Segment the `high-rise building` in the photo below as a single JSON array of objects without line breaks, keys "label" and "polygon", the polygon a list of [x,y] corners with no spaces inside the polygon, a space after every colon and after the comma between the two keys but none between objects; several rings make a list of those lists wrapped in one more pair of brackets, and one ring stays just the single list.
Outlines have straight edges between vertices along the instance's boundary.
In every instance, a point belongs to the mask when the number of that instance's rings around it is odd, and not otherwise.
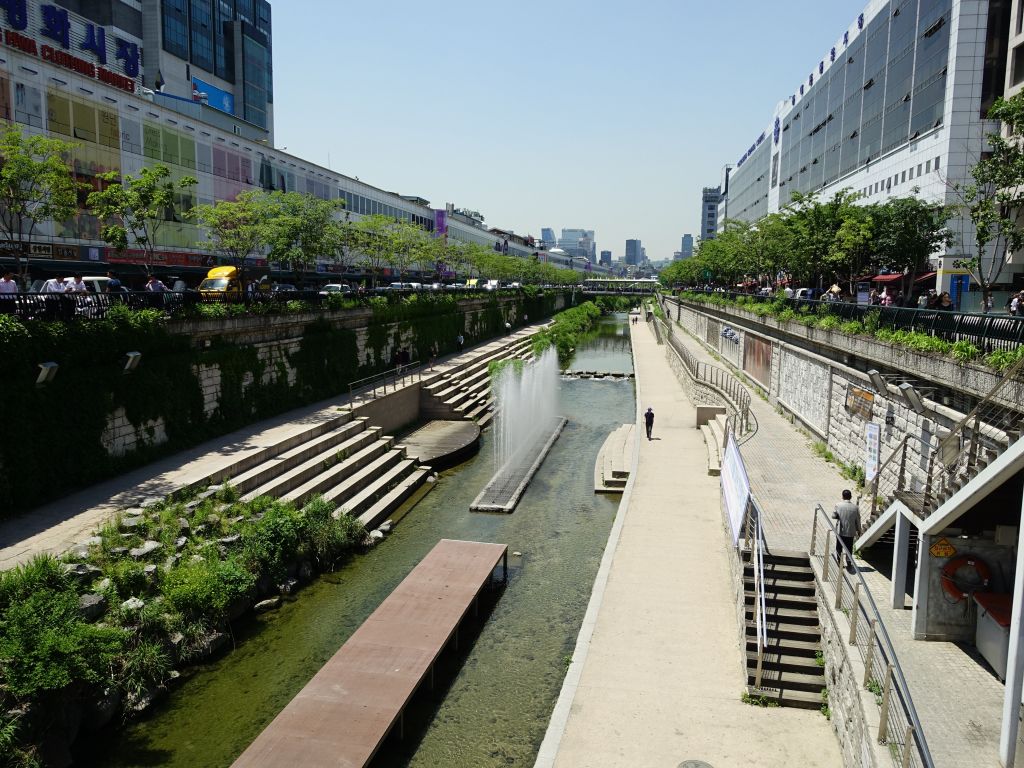
[{"label": "high-rise building", "polygon": [[721,186],[703,188],[702,195],[701,222],[701,239],[714,239],[717,231],[718,221],[719,205],[721,197]]},{"label": "high-rise building", "polygon": [[631,266],[636,266],[640,264],[642,260],[642,248],[640,239],[627,239],[625,245],[625,264]]},{"label": "high-rise building", "polygon": [[[148,88],[187,99],[200,100],[210,106],[233,115],[272,134],[273,128],[272,32],[270,3],[266,0],[142,0],[139,25],[143,39],[144,84]],[[112,14],[139,13],[120,0],[88,1],[63,3],[71,5],[110,7]]]},{"label": "high-rise building", "polygon": [[576,229],[570,229],[562,228],[561,237],[557,242],[557,246],[574,258],[581,258],[591,262],[596,262],[596,246],[594,230]]},{"label": "high-rise building", "polygon": [[553,228],[545,227],[541,229],[540,247],[547,249],[550,249],[555,247],[557,243]]},{"label": "high-rise building", "polygon": [[[1022,7],[1007,0],[873,0],[810,68],[807,75],[776,108],[764,129],[741,155],[731,175],[728,197],[728,217],[752,222],[783,207],[796,191],[828,199],[844,188],[859,193],[865,204],[884,202],[892,197],[914,195],[933,204],[956,204],[956,189],[971,181],[970,170],[982,154],[985,134],[998,130],[996,123],[981,118],[1007,87],[1024,81],[1024,56],[1008,53],[1012,10]],[[953,281],[963,288],[956,262],[966,257],[974,236],[972,223],[962,215],[952,224],[961,236],[934,259],[940,290],[950,290]]]},{"label": "high-rise building", "polygon": [[680,259],[686,259],[691,258],[693,255],[694,240],[691,234],[687,233],[682,236],[681,243]]},{"label": "high-rise building", "polygon": [[612,252],[609,250],[602,250],[600,253],[600,257],[599,264],[606,266],[610,266],[612,262]]}]

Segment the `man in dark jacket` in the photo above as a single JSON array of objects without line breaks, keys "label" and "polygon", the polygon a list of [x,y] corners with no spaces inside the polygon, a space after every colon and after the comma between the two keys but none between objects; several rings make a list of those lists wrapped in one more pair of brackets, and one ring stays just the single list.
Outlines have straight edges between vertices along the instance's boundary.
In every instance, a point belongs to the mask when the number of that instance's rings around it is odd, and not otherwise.
[{"label": "man in dark jacket", "polygon": [[[842,501],[836,505],[832,516],[837,522],[836,528],[838,533],[838,539],[836,545],[836,554],[837,562],[842,563],[843,545],[852,553],[855,539],[859,533],[861,524],[859,506],[852,501],[852,494],[850,490],[843,490],[842,495]],[[853,569],[851,564],[847,569]]]}]

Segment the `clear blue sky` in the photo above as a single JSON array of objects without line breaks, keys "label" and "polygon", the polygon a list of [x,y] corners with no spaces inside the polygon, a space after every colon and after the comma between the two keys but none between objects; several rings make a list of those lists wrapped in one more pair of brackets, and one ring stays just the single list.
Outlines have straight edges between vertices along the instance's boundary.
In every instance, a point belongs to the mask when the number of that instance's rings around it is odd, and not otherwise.
[{"label": "clear blue sky", "polygon": [[439,208],[447,202],[483,212],[488,224],[539,237],[541,226],[594,228],[598,247],[621,257],[627,237],[640,237],[651,260],[670,258],[684,232],[698,233],[701,188],[718,184],[724,163],[734,163],[766,126],[777,102],[793,93],[863,8],[863,2],[844,0],[637,0],[627,3],[598,0],[521,0],[515,4],[457,0],[442,3],[317,0],[273,0],[276,144],[298,156],[340,171],[387,190],[422,196]]}]

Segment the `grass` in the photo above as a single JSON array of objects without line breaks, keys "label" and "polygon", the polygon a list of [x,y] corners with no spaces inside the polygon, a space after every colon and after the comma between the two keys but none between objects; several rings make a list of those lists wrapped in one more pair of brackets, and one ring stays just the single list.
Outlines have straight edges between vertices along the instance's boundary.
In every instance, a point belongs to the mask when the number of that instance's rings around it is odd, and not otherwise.
[{"label": "grass", "polygon": [[780,706],[778,701],[762,695],[752,695],[745,690],[741,695],[741,701],[746,704],[764,708],[775,708]]},{"label": "grass", "polygon": [[815,652],[815,663],[820,667],[825,667],[825,660],[823,652],[819,650]]},{"label": "grass", "polygon": [[822,703],[819,710],[824,717],[828,720],[831,720],[831,709],[829,703],[829,692],[826,686],[821,693]]}]

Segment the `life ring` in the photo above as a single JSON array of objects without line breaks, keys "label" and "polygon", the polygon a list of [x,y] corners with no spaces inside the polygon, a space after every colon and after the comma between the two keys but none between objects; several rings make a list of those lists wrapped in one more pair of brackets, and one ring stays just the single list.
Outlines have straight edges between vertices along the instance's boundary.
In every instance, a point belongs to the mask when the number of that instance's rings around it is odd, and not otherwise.
[{"label": "life ring", "polygon": [[969,592],[961,588],[956,579],[956,574],[963,568],[972,568],[980,581],[980,585],[974,588],[968,587],[971,593],[988,591],[991,578],[991,571],[988,565],[982,560],[974,556],[968,555],[953,558],[944,565],[941,571],[941,581],[944,591],[952,598],[958,602],[968,596]]}]

